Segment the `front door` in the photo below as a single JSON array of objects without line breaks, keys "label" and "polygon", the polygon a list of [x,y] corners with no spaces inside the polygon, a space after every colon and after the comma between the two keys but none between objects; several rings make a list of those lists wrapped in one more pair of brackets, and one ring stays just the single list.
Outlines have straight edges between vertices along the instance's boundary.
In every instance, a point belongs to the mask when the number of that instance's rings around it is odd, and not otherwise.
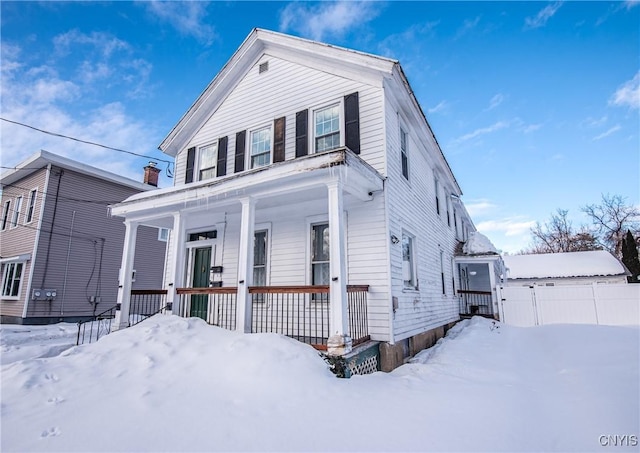
[{"label": "front door", "polygon": [[[193,252],[192,288],[204,288],[210,286],[210,272],[212,251],[212,247],[205,247],[201,248],[195,248]],[[191,295],[191,300],[190,317],[199,317],[206,321],[209,295]]]}]

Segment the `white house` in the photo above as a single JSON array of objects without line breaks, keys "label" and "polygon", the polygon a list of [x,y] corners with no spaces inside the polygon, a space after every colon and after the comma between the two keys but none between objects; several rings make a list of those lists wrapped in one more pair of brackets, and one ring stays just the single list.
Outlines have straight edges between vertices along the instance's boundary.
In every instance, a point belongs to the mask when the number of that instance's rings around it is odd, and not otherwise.
[{"label": "white house", "polygon": [[533,286],[580,285],[598,283],[619,283],[626,284],[629,272],[619,260],[609,252],[604,250],[590,251],[541,254],[509,255],[503,257],[507,270],[507,278],[506,285],[511,286]]},{"label": "white house", "polygon": [[[125,277],[132,269],[138,227],[144,225],[170,229],[165,285],[174,314],[203,317],[209,323],[246,332],[278,332],[328,350],[328,354],[355,357],[367,366],[390,370],[421,349],[434,343],[459,318],[458,275],[454,260],[455,249],[475,228],[460,199],[462,192],[415,97],[398,61],[255,28],[158,147],[176,160],[175,186],[133,196],[112,207],[112,215],[125,218],[126,232],[122,268]],[[127,326],[131,283],[126,277],[120,281],[118,325]]]}]

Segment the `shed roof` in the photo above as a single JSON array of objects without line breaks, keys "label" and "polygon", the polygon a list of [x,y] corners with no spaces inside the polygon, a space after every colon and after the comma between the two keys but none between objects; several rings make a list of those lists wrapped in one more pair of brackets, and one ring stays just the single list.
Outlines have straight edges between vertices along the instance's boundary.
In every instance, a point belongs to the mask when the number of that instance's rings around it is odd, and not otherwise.
[{"label": "shed roof", "polygon": [[622,263],[608,251],[602,250],[598,251],[591,251],[520,255],[509,255],[502,257],[509,271],[508,278],[513,279],[558,278],[606,276],[619,276],[628,275],[628,272]]}]

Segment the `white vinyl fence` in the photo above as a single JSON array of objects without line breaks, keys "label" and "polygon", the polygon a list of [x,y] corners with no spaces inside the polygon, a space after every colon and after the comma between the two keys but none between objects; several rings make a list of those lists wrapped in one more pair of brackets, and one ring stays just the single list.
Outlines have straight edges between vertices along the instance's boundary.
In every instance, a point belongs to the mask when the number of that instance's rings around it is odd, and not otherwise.
[{"label": "white vinyl fence", "polygon": [[501,320],[507,324],[524,327],[549,324],[566,323],[572,323],[612,325],[640,325],[640,284],[595,284],[585,285],[514,287],[502,287],[502,300],[500,308]]}]

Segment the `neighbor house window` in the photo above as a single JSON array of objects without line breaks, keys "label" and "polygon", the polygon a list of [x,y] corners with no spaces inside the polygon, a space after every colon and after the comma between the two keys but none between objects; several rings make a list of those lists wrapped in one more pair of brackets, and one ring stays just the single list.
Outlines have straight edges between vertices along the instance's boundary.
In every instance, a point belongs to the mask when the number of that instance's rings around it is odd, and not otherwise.
[{"label": "neighbor house window", "polygon": [[404,288],[411,289],[417,289],[417,283],[415,261],[414,238],[411,236],[403,232],[402,237],[402,262],[403,284]]},{"label": "neighbor house window", "polygon": [[199,167],[200,169],[199,180],[204,180],[214,178],[216,175],[217,151],[217,143],[208,145],[199,148]]},{"label": "neighbor house window", "polygon": [[158,241],[160,241],[167,242],[168,240],[169,233],[169,229],[167,228],[159,228],[158,231]]},{"label": "neighbor house window", "polygon": [[2,284],[2,296],[9,298],[17,298],[19,297],[22,278],[24,265],[23,261],[22,262],[7,263],[4,270]]},{"label": "neighbor house window", "polygon": [[9,199],[8,201],[6,201],[3,207],[2,220],[2,230],[5,230],[6,228],[9,216],[10,209],[10,205],[11,203]]},{"label": "neighbor house window", "polygon": [[268,165],[271,163],[271,127],[269,126],[251,132],[250,153],[250,168],[255,168]]},{"label": "neighbor house window", "polygon": [[408,180],[409,179],[408,158],[408,135],[406,131],[401,128],[400,131],[400,143],[401,159],[402,173],[404,177]]},{"label": "neighbor house window", "polygon": [[13,214],[11,223],[11,227],[15,227],[18,225],[19,215],[20,214],[23,197],[21,196],[20,196],[16,198],[15,202],[15,206]]},{"label": "neighbor house window", "polygon": [[29,200],[26,215],[25,223],[29,223],[32,222],[35,208],[37,189],[32,189],[29,195]]},{"label": "neighbor house window", "polygon": [[267,248],[268,230],[262,230],[254,232],[254,252],[253,275],[253,286],[267,286]]},{"label": "neighbor house window", "polygon": [[318,110],[314,112],[314,125],[315,151],[318,152],[335,149],[340,147],[340,105],[337,104],[332,106]]},{"label": "neighbor house window", "polygon": [[330,265],[330,249],[329,226],[327,222],[320,224],[311,225],[311,285],[329,285]]}]

